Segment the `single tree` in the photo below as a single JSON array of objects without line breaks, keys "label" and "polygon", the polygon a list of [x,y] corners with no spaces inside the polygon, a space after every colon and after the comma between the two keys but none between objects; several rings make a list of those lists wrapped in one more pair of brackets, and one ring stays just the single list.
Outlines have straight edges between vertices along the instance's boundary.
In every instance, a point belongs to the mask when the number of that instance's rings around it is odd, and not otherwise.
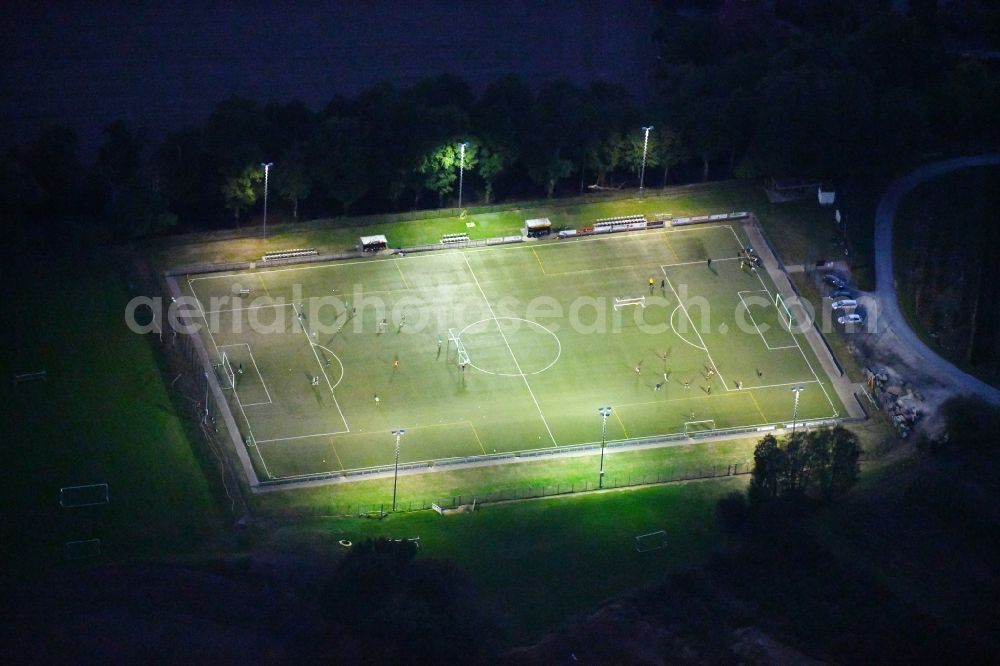
[{"label": "single tree", "polygon": [[232,210],[237,228],[240,228],[240,213],[254,204],[257,199],[257,184],[263,181],[263,170],[258,166],[248,166],[236,175],[226,178],[223,185],[222,190],[226,208]]},{"label": "single tree", "polygon": [[311,177],[299,155],[293,153],[278,164],[274,174],[275,188],[281,197],[293,204],[293,219],[298,221],[298,212],[300,200],[307,199],[311,192],[312,186]]},{"label": "single tree", "polygon": [[425,188],[434,192],[438,195],[438,207],[444,207],[444,197],[452,191],[459,178],[460,165],[464,163],[464,170],[469,171],[474,170],[478,163],[478,148],[476,144],[468,141],[462,158],[460,144],[463,140],[453,140],[446,143],[424,156],[418,169],[423,176],[423,183]]}]

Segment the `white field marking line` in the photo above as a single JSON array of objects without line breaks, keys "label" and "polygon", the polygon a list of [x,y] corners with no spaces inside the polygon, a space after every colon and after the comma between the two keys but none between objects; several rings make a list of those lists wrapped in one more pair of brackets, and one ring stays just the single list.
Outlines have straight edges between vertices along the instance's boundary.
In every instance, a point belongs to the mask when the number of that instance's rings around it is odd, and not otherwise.
[{"label": "white field marking line", "polygon": [[683,225],[679,228],[675,227],[665,228],[661,231],[665,233],[698,232],[704,232],[708,230],[713,230],[727,227],[731,228],[731,225],[720,220],[714,223],[702,223],[695,225]]},{"label": "white field marking line", "polygon": [[681,309],[679,304],[672,312],[670,318],[670,324],[671,328],[676,335],[683,341],[695,348],[701,351],[708,351],[703,347],[699,346],[682,336],[677,329],[673,324],[673,321],[677,311]]},{"label": "white field marking line", "polygon": [[[820,380],[815,370],[802,349],[797,337],[789,329],[789,332],[800,352],[804,361],[823,392],[831,408],[833,417],[838,417],[839,414],[826,389],[826,388]],[[763,280],[759,272],[756,272],[757,278],[773,303],[773,297]],[[744,247],[735,231],[731,226],[730,229],[738,245],[742,248]]]},{"label": "white field marking line", "polygon": [[341,374],[336,383],[332,384],[335,389],[342,380],[345,373],[345,369],[343,364],[338,355],[333,352],[329,349],[319,344],[315,344],[315,346],[325,351],[338,360],[338,363],[341,367]]},{"label": "white field marking line", "polygon": [[[502,317],[505,319],[521,321],[537,327],[548,333],[556,340],[558,348],[556,358],[544,367],[529,374],[536,375],[546,371],[553,366],[561,357],[562,347],[559,338],[551,331],[537,322],[521,318],[513,317]],[[516,377],[524,375],[512,373],[503,373],[486,370],[477,366],[471,362],[467,363],[478,371],[496,376]],[[457,335],[460,340],[463,333],[474,326],[490,320],[491,319],[483,319],[472,323],[463,328]]]},{"label": "white field marking line", "polygon": [[250,346],[249,343],[235,343],[233,344],[223,345],[219,347],[219,349],[238,346],[246,346],[252,363],[256,372],[265,391],[265,394],[268,400],[267,403],[247,403],[245,406],[264,404],[272,404],[273,402],[268,390],[257,365]]},{"label": "white field marking line", "polygon": [[[310,337],[309,333],[306,329],[304,323],[307,319],[295,308],[292,309],[299,315],[299,325],[306,339],[310,349],[313,353],[319,368],[329,388],[334,401],[345,427],[347,432],[350,432],[349,424],[347,423],[335,394],[333,387],[316,350],[315,346]],[[330,434],[338,434],[336,433],[327,433]]]},{"label": "white field marking line", "polygon": [[[250,440],[256,450],[265,474],[270,478],[272,478],[263,456],[260,450],[256,445],[256,439],[253,434],[250,420],[247,415],[243,404],[234,387],[233,394],[235,399],[246,424]],[[221,353],[217,344],[211,331],[211,327],[206,326],[205,329],[208,333],[212,345],[216,350],[216,355],[221,358]],[[188,278],[189,287],[199,307],[202,311],[202,316],[204,319],[204,309],[194,289],[194,286]]]},{"label": "white field marking line", "polygon": [[205,316],[206,312],[200,298],[198,296],[193,284],[193,280],[190,278],[188,278],[189,289],[190,289],[192,296],[197,304],[199,309],[201,312],[202,318],[206,318]]},{"label": "white field marking line", "polygon": [[[374,431],[363,431],[353,432],[343,431],[331,433],[321,433],[261,440],[259,443],[264,444],[318,437],[324,437],[341,436],[345,440],[350,437],[390,435],[393,431],[392,430]],[[469,420],[462,420],[452,422],[421,425],[414,426],[408,425],[406,430],[412,430],[465,425],[474,429],[474,425]],[[299,476],[312,476],[317,473],[305,473],[307,474],[285,476],[280,478],[295,478]],[[363,468],[344,468],[347,469],[365,469]],[[462,456],[452,456],[455,457],[464,457]]]},{"label": "white field marking line", "polygon": [[[668,267],[682,266],[689,265],[701,264],[705,264],[708,262],[705,260],[700,260],[696,261],[681,262],[669,264],[664,264],[661,266]],[[740,258],[737,257],[724,257],[726,258],[712,259],[712,262],[734,261]]]},{"label": "white field marking line", "polygon": [[682,310],[691,324],[692,328],[697,334],[706,354],[708,358],[723,384],[724,387],[728,392],[729,388],[722,374],[707,348],[707,345],[697,329],[690,315],[684,306],[677,292],[674,288],[671,281],[667,275],[665,267],[661,266],[664,277],[678,301]]},{"label": "white field marking line", "polygon": [[508,349],[517,370],[521,376],[535,405],[537,410],[554,446],[558,445],[546,420],[538,402],[531,388],[526,376],[523,372],[511,347],[492,307],[467,257],[463,254],[463,258],[478,288],[486,303],[492,317],[504,342]]},{"label": "white field marking line", "polygon": [[[249,436],[250,441],[257,453],[264,471],[268,478],[273,478],[271,475],[261,451],[256,444],[256,439],[253,433],[251,422],[245,411],[245,407],[240,399],[238,394],[234,386],[233,394],[245,422]],[[212,345],[216,350],[216,355],[221,358],[221,353],[209,326],[204,327],[208,333]],[[195,291],[194,286],[189,278],[189,287],[199,307],[202,311],[202,317],[205,318],[203,306]]]},{"label": "white field marking line", "polygon": [[778,388],[788,386],[802,385],[816,383],[822,383],[817,380],[805,380],[801,381],[755,386],[746,387],[741,391],[748,391],[773,388]]},{"label": "white field marking line", "polygon": [[348,430],[342,430],[340,431],[302,435],[259,440],[259,443],[269,443],[294,440],[304,439],[316,437],[323,437],[347,434],[351,432]]},{"label": "white field marking line", "polygon": [[[751,319],[765,347],[770,350],[770,346],[765,339],[748,306],[743,298],[743,291],[738,291],[737,293],[747,314]],[[746,292],[749,293],[759,293],[759,289],[752,292]]]},{"label": "white field marking line", "polygon": [[205,311],[205,314],[214,314],[238,312],[279,307],[290,307],[292,303],[269,303],[267,304],[235,308],[213,310]]},{"label": "white field marking line", "polygon": [[746,290],[737,292],[747,314],[751,319],[767,349],[773,351],[787,349],[795,349],[796,345],[775,346],[771,346],[764,337],[760,328],[750,311],[749,307],[743,297],[743,293],[760,293],[764,290]]}]

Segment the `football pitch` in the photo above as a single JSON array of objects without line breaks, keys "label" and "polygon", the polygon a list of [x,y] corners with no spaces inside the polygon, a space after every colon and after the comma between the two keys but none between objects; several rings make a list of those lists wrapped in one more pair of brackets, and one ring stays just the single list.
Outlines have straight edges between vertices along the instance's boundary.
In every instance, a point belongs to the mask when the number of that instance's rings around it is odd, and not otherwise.
[{"label": "football pitch", "polygon": [[795,387],[799,387],[798,421],[829,419],[845,410],[802,334],[798,333],[765,270],[752,271],[739,258],[747,242],[739,225],[720,224],[479,248],[456,249],[243,272],[188,276],[185,289],[197,299],[202,335],[260,479],[284,479],[375,468],[394,464],[396,429],[405,428],[399,455],[401,464],[565,448],[602,441],[601,406],[613,407],[606,424],[608,442],[791,423]]}]

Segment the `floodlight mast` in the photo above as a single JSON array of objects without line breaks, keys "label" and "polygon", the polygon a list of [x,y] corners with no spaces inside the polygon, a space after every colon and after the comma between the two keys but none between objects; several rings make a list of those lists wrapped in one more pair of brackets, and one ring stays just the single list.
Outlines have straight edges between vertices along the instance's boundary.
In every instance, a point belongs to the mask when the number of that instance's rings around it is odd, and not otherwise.
[{"label": "floodlight mast", "polygon": [[601,406],[598,411],[602,418],[602,440],[599,477],[599,489],[603,488],[604,468],[604,455],[606,443],[606,426],[608,418],[612,412],[612,406]]},{"label": "floodlight mast", "polygon": [[265,175],[265,191],[264,202],[263,223],[262,238],[266,240],[267,209],[268,197],[268,189],[269,171],[270,167],[274,165],[272,161],[267,163],[261,163],[261,165],[264,169]]},{"label": "floodlight mast", "polygon": [[464,160],[465,150],[468,144],[467,142],[459,143],[460,155],[460,176],[459,195],[458,206],[460,210],[462,207],[463,182],[464,170]]},{"label": "floodlight mast", "polygon": [[793,415],[792,436],[794,436],[796,427],[798,407],[799,406],[800,394],[805,388],[801,386],[797,386],[790,389],[794,394]]},{"label": "floodlight mast", "polygon": [[646,161],[648,144],[649,133],[653,128],[653,126],[649,126],[641,128],[644,133],[644,140],[642,164],[640,174],[640,178],[639,193],[642,194],[644,189],[644,173]]},{"label": "floodlight mast", "polygon": [[398,466],[400,451],[400,441],[402,436],[407,431],[404,429],[399,429],[391,431],[395,438],[395,455],[394,478],[393,490],[392,511],[395,512],[396,508],[398,472]]}]

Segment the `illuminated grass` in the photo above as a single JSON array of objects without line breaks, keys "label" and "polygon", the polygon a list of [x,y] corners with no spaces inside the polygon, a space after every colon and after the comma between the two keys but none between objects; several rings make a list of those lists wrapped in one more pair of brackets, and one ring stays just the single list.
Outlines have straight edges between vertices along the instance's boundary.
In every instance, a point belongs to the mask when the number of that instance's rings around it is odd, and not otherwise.
[{"label": "illuminated grass", "polygon": [[[683,434],[693,420],[723,429],[787,422],[791,415],[790,384],[804,384],[799,419],[825,419],[845,412],[806,342],[782,327],[773,303],[774,286],[766,274],[742,269],[736,254],[746,243],[738,226],[706,225],[675,230],[422,254],[231,274],[192,276],[185,286],[217,326],[204,339],[214,357],[218,348],[247,369],[230,403],[243,435],[256,443],[250,454],[263,478],[284,478],[389,465],[393,462],[393,428],[407,427],[399,461],[406,463],[593,444],[600,439],[596,406],[609,403],[616,410],[608,423],[609,441]],[[437,346],[451,328],[459,332],[472,364],[462,373],[451,345]],[[358,307],[357,318],[338,322],[336,304],[318,305],[334,294]],[[646,295],[649,307],[612,310],[615,297]],[[219,300],[250,286],[257,305]],[[254,318],[281,323],[277,331],[254,328]],[[300,324],[290,304],[314,311]],[[379,334],[377,324],[385,318],[390,326]]]}]

